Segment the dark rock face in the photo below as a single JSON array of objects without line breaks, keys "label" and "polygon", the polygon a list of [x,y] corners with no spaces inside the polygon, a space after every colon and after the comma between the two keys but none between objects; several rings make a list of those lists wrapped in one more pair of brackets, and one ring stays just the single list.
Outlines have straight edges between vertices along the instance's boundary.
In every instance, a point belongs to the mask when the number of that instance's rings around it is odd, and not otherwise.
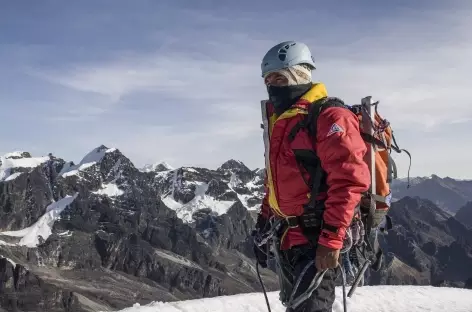
[{"label": "dark rock face", "polygon": [[0,306],[5,310],[14,312],[19,311],[86,311],[79,307],[78,300],[74,293],[69,290],[59,288],[46,282],[28,270],[23,266],[19,264],[13,264],[5,258],[0,258],[0,294]]},{"label": "dark rock face", "polygon": [[[240,179],[232,166],[214,171],[202,168],[181,168],[174,170],[164,166],[156,166],[154,171],[141,172],[118,150],[100,146],[92,151],[78,164],[57,159],[52,156],[38,160],[38,166],[17,168],[23,173],[15,177],[12,170],[3,175],[10,178],[0,182],[0,285],[0,304],[9,310],[66,311],[93,311],[124,308],[136,302],[144,304],[154,300],[178,300],[256,291],[260,287],[254,272],[254,261],[246,246],[254,221],[230,182],[232,176],[243,187],[244,180],[256,185],[259,178],[254,171],[237,168],[245,177]],[[216,212],[204,205],[195,205],[190,212],[192,219],[187,223],[161,201],[161,197],[171,196],[173,202],[182,205],[190,203],[194,200],[222,202],[227,203],[228,209]],[[46,211],[49,204],[75,194],[75,199],[57,215]],[[34,230],[40,235],[36,246],[25,246],[25,234]],[[269,288],[276,286],[273,273],[265,272]],[[44,237],[44,229],[49,227],[51,234]],[[15,268],[6,257],[17,263]],[[20,154],[17,160],[23,161]]]},{"label": "dark rock face", "polygon": [[466,204],[466,205],[459,209],[455,215],[455,219],[457,220],[467,227],[472,229],[472,201],[471,201]]},{"label": "dark rock face", "polygon": [[470,268],[472,264],[472,231],[467,229],[450,215],[428,200],[406,197],[392,205],[389,215],[393,218],[394,226],[383,239],[384,252],[388,253],[383,268],[380,273],[372,273],[371,282],[377,284],[416,284],[429,285],[444,284],[464,286],[467,280],[472,277],[472,272]]},{"label": "dark rock face", "polygon": [[208,211],[202,211],[196,219],[196,230],[208,241],[219,248],[244,250],[244,245],[246,240],[250,235],[252,230],[254,229],[255,223],[247,210],[242,204],[238,202],[229,209],[227,213],[221,216],[214,216]]}]

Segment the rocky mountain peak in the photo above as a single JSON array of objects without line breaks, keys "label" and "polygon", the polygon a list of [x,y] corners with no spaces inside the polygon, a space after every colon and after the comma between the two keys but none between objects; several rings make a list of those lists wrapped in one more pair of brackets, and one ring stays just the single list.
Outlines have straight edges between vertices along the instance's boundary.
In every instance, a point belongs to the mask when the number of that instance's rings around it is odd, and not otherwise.
[{"label": "rocky mountain peak", "polygon": [[[117,149],[101,145],[88,153],[77,163],[47,156],[22,158],[16,157],[2,158],[1,170],[6,178],[0,181],[0,259],[10,259],[0,262],[0,271],[14,272],[11,263],[28,271],[28,276],[41,281],[41,288],[31,283],[19,290],[10,289],[8,285],[17,285],[13,273],[0,282],[0,289],[9,289],[21,301],[5,304],[0,293],[0,305],[8,309],[20,305],[31,310],[42,298],[33,295],[43,291],[64,289],[77,304],[100,306],[100,310],[114,310],[130,305],[133,300],[143,302],[204,296],[210,296],[256,290],[257,281],[252,262],[247,255],[252,256],[245,245],[253,226],[248,209],[250,201],[258,202],[257,179],[247,186],[241,185],[238,191],[231,189],[229,176],[219,171],[202,168],[184,167],[170,171],[166,165],[156,166],[154,172],[143,172],[137,169],[130,160]],[[48,311],[62,311],[62,307],[51,302]],[[87,287],[91,281],[98,291],[88,292]],[[139,298],[129,297],[129,293],[139,293]],[[17,176],[15,170],[23,170]],[[50,272],[55,278],[48,278]]]},{"label": "rocky mountain peak", "polygon": [[3,156],[6,159],[17,159],[26,158],[30,158],[32,157],[30,153],[29,152],[21,151],[16,151],[8,153]]},{"label": "rocky mountain peak", "polygon": [[162,172],[172,170],[174,169],[171,165],[164,161],[164,162],[157,163],[153,164],[146,164],[141,170],[141,171],[146,172]]},{"label": "rocky mountain peak", "polygon": [[242,162],[237,160],[231,159],[222,164],[217,170],[220,171],[224,171],[226,170],[238,172],[250,172],[251,170]]},{"label": "rocky mountain peak", "polygon": [[398,200],[406,196],[417,196],[423,198],[430,199],[434,204],[442,209],[454,214],[469,201],[472,201],[472,181],[464,180],[457,180],[449,178],[442,178],[434,174],[428,177],[419,177],[411,179],[411,187],[407,189],[407,182],[403,179],[395,180],[392,184],[392,192],[394,200]]}]

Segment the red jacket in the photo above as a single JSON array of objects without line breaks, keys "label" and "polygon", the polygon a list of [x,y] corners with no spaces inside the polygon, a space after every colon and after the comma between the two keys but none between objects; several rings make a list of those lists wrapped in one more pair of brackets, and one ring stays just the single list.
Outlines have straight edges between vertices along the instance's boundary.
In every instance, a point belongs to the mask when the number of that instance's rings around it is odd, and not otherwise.
[{"label": "red jacket", "polygon": [[[303,178],[293,153],[292,149],[313,149],[320,159],[322,167],[327,174],[326,184],[328,185],[327,192],[318,194],[318,199],[325,199],[325,211],[323,217],[325,223],[339,228],[337,233],[324,230],[317,243],[337,250],[342,247],[346,229],[349,225],[352,219],[355,207],[360,201],[361,193],[367,191],[370,185],[370,175],[368,167],[363,158],[367,151],[367,147],[360,135],[358,118],[347,109],[338,107],[331,107],[322,111],[318,118],[317,125],[317,138],[310,138],[306,132],[300,131],[291,143],[288,139],[288,135],[291,129],[302,119],[307,107],[316,100],[327,96],[327,92],[323,84],[319,83],[314,85],[304,96],[288,110],[279,116],[275,115],[272,105],[267,101],[263,106],[263,115],[266,115],[264,140],[266,144],[266,190],[260,213],[265,217],[275,214],[280,217],[293,216],[300,216],[303,212],[303,205],[308,202],[310,191]],[[281,249],[286,249],[308,242],[298,226],[288,230],[283,237]]]}]

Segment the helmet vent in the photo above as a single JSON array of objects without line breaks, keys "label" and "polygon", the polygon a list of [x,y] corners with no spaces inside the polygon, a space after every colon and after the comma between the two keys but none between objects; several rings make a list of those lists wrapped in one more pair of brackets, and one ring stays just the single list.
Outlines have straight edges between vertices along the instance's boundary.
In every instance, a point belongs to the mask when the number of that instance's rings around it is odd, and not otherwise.
[{"label": "helmet vent", "polygon": [[286,53],[284,49],[283,51],[280,51],[278,55],[278,57],[281,61],[285,61],[286,57]]},{"label": "helmet vent", "polygon": [[287,53],[287,51],[290,47],[295,45],[297,43],[290,43],[292,44],[287,44],[281,48],[280,48],[278,52],[278,56],[279,60],[284,61],[285,61]]}]

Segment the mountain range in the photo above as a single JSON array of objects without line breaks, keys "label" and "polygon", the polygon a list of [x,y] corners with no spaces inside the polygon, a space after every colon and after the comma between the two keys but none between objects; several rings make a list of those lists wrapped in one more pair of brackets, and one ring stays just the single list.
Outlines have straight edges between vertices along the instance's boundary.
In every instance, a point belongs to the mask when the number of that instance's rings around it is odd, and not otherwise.
[{"label": "mountain range", "polygon": [[[93,311],[122,309],[137,302],[143,304],[158,300],[171,301],[260,291],[253,258],[250,234],[255,225],[254,217],[263,196],[264,169],[248,169],[241,161],[229,160],[216,169],[189,167],[172,168],[169,164],[161,163],[138,168],[117,149],[102,145],[92,150],[78,164],[55,156],[33,157],[29,152],[13,152],[0,157],[0,311]],[[381,239],[387,255],[382,271],[369,273],[368,282],[372,284],[428,284],[468,287],[472,284],[472,229],[471,203],[472,182],[432,176],[425,178],[413,178],[409,189],[406,181],[398,180],[393,185],[395,201],[390,213],[395,226]],[[275,272],[262,269],[263,280],[270,291],[278,288]]]},{"label": "mountain range", "polygon": [[448,177],[442,178],[434,174],[428,177],[416,177],[409,180],[407,179],[402,179],[394,180],[392,184],[392,191],[394,200],[400,199],[406,196],[423,198],[428,199],[440,208],[453,214],[470,202],[472,202],[472,180],[459,180]]}]

